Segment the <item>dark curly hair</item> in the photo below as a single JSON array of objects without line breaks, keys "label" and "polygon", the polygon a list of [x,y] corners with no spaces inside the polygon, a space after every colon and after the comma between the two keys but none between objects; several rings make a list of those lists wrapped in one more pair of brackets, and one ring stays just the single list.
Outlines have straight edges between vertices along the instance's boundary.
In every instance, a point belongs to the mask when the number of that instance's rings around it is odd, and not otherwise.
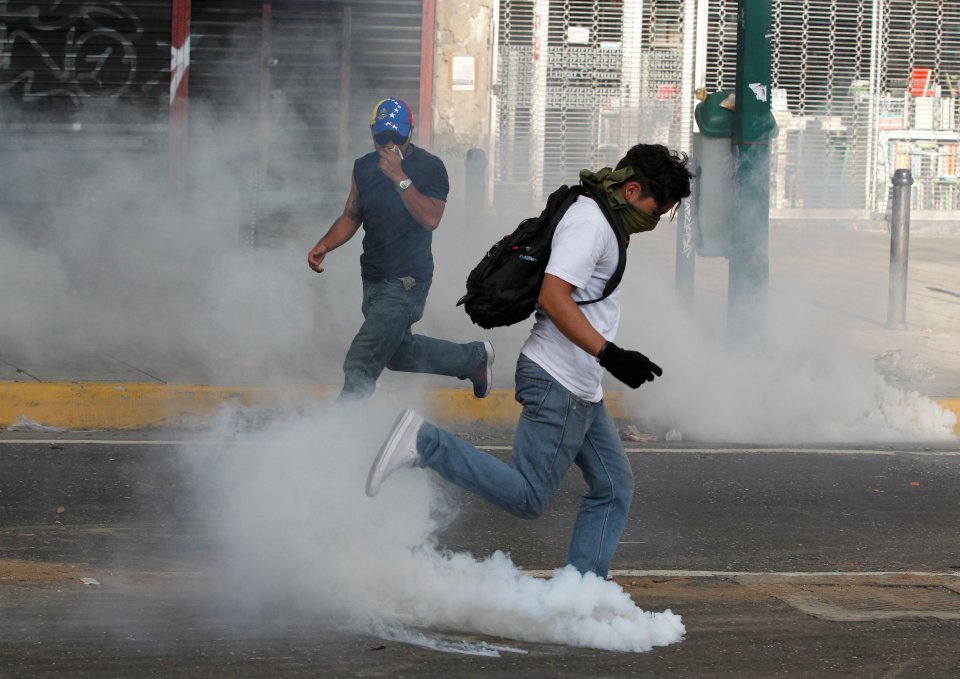
[{"label": "dark curly hair", "polygon": [[658,144],[638,144],[630,148],[614,169],[620,169],[630,166],[634,171],[634,179],[640,183],[642,188],[641,198],[651,196],[661,205],[667,205],[679,202],[683,198],[687,197],[691,194],[690,182],[694,175],[687,169],[688,157],[685,153],[668,150],[666,146]]}]

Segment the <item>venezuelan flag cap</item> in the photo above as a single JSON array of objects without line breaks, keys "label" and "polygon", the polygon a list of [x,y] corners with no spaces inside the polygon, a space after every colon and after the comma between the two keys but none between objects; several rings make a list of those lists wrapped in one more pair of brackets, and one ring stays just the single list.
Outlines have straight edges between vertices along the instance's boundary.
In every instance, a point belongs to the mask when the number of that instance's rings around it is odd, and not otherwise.
[{"label": "venezuelan flag cap", "polygon": [[374,107],[370,125],[373,134],[389,130],[395,131],[403,137],[409,136],[413,123],[412,113],[408,105],[403,101],[397,98],[388,98],[382,100]]}]

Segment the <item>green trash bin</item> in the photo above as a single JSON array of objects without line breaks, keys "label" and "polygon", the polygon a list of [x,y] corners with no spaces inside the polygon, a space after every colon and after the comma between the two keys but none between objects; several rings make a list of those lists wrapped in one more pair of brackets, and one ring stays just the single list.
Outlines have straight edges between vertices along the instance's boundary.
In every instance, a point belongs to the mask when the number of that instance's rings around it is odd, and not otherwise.
[{"label": "green trash bin", "polygon": [[733,127],[732,93],[728,91],[719,91],[710,94],[695,107],[695,119],[699,129],[693,136],[692,152],[693,170],[696,176],[693,186],[691,201],[693,224],[692,234],[697,255],[703,257],[729,257],[731,245],[731,229],[732,203],[735,192],[735,158],[732,145]]}]

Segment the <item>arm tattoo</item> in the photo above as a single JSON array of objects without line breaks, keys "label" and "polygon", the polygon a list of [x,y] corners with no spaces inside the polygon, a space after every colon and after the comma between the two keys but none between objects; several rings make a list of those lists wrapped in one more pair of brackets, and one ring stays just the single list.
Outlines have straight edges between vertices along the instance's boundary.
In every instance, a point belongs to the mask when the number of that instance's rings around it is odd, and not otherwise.
[{"label": "arm tattoo", "polygon": [[361,222],[362,218],[362,214],[356,196],[351,196],[347,206],[347,215],[356,222]]}]

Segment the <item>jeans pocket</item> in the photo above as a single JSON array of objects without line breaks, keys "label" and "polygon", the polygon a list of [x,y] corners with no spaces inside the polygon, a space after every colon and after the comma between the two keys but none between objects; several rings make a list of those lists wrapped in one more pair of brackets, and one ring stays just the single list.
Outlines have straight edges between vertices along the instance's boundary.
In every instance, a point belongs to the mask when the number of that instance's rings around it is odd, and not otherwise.
[{"label": "jeans pocket", "polygon": [[533,420],[537,419],[549,393],[552,385],[550,381],[525,378],[517,382],[515,393],[515,399],[522,405],[522,417]]}]

